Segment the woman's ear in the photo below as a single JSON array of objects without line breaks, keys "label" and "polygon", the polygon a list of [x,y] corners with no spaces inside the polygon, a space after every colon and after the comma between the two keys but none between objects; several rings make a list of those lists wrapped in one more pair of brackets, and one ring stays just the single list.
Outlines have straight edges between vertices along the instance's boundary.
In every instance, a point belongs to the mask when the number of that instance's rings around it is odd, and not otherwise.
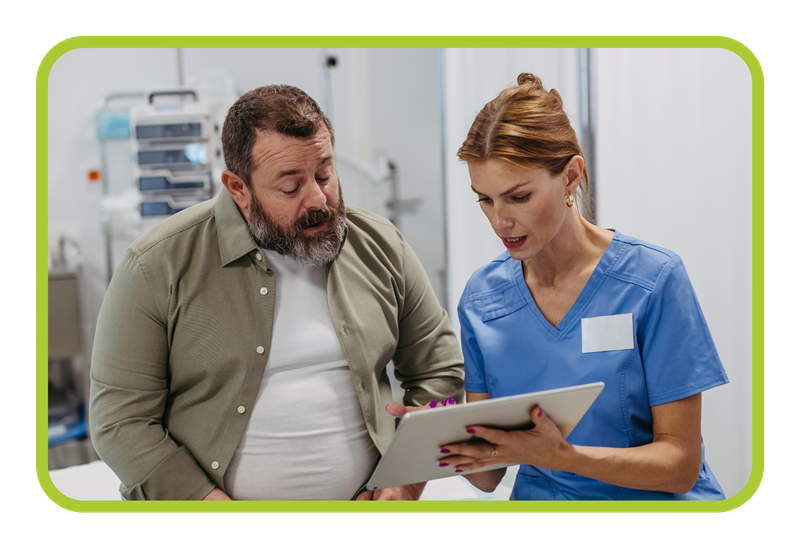
[{"label": "woman's ear", "polygon": [[584,159],[578,155],[574,155],[565,167],[563,172],[566,176],[566,188],[567,194],[575,194],[579,188],[584,167]]}]

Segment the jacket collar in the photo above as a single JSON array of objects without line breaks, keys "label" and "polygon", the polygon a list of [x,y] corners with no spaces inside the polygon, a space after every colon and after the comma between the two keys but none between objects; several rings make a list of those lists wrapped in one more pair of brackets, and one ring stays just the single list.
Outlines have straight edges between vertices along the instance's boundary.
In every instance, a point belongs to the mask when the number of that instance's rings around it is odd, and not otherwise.
[{"label": "jacket collar", "polygon": [[249,232],[246,222],[234,201],[225,188],[218,195],[215,206],[215,217],[217,225],[217,232],[221,263],[223,267],[258,248]]}]

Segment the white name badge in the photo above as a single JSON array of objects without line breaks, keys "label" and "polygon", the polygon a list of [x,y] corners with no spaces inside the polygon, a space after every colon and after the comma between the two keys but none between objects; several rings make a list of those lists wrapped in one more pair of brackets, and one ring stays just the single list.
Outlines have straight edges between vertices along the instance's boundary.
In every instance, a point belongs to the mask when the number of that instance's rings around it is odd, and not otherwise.
[{"label": "white name badge", "polygon": [[632,313],[581,319],[582,337],[582,353],[587,353],[629,349],[633,349],[633,322]]}]

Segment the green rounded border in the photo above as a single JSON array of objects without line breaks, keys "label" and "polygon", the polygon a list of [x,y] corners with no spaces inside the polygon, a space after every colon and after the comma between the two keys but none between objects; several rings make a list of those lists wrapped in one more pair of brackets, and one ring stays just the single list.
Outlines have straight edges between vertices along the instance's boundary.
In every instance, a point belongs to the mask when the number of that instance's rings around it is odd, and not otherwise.
[{"label": "green rounded border", "polygon": [[[754,54],[740,42],[722,37],[355,37],[74,37],[56,44],[44,57],[39,67],[36,85],[36,457],[36,471],[42,489],[53,502],[68,510],[79,512],[341,512],[349,513],[382,512],[485,512],[508,513],[539,512],[681,512],[722,512],[732,510],[747,502],[755,493],[762,479],[764,463],[764,89],[762,69]],[[309,502],[281,501],[235,502],[133,501],[81,501],[68,498],[57,490],[49,477],[47,440],[48,244],[48,79],[55,62],[67,52],[81,48],[274,48],[290,48],[708,48],[726,49],[738,55],[748,66],[752,80],[752,401],[752,469],[749,481],[739,493],[723,501],[614,501],[606,502],[468,501],[370,502],[313,501]]]}]

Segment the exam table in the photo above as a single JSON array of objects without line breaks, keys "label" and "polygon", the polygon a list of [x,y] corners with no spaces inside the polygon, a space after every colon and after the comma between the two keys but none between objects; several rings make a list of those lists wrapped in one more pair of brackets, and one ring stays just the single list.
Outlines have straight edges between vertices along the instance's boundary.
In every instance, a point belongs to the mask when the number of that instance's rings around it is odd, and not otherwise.
[{"label": "exam table", "polygon": [[[101,459],[87,464],[49,471],[51,479],[57,490],[67,497],[77,500],[120,500],[121,496],[118,490],[120,482],[111,469]],[[473,486],[462,477],[456,476],[429,481],[419,500],[508,500],[518,467],[514,466],[509,468],[501,483],[493,493],[484,493]]]}]

